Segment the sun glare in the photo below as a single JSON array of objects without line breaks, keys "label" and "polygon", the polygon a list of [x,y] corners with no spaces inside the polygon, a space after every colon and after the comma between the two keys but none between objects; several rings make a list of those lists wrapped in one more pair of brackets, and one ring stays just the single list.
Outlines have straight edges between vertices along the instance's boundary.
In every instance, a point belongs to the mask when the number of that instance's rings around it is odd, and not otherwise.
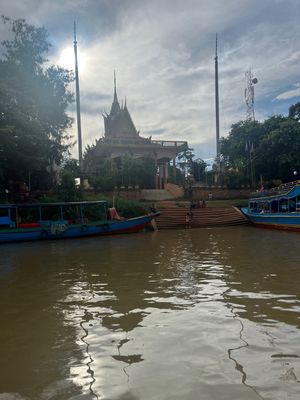
[{"label": "sun glare", "polygon": [[[58,64],[63,67],[70,70],[75,70],[75,62],[74,49],[71,47],[67,47],[62,50],[59,57]],[[82,53],[78,51],[78,67],[81,73],[84,71],[86,62],[85,61],[85,57]]]}]

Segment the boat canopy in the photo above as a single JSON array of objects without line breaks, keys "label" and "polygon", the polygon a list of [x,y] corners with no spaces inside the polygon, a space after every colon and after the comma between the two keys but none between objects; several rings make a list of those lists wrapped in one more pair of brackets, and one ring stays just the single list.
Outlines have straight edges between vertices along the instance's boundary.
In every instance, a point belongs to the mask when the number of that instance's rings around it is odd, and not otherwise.
[{"label": "boat canopy", "polygon": [[69,224],[83,224],[95,221],[100,221],[107,220],[107,214],[108,210],[106,201],[84,201],[82,202],[36,203],[14,204],[0,204],[0,227],[10,226],[11,227],[15,227],[28,226],[28,224],[40,224],[46,221],[62,221]]},{"label": "boat canopy", "polygon": [[273,213],[300,212],[300,186],[296,186],[288,193],[279,195],[256,197],[250,199],[248,207],[249,212],[253,213],[257,213],[266,212]]},{"label": "boat canopy", "polygon": [[251,201],[255,200],[256,201],[260,201],[265,199],[270,200],[270,199],[279,200],[283,198],[289,198],[297,196],[300,196],[300,180],[299,182],[297,181],[295,185],[289,188],[289,190],[286,189],[285,191],[281,189],[281,187],[271,189],[271,190],[267,191],[253,192],[251,196]]},{"label": "boat canopy", "polygon": [[80,205],[85,205],[102,204],[106,204],[107,206],[107,201],[101,200],[99,201],[90,201],[70,202],[62,202],[42,203],[17,203],[13,204],[9,203],[4,204],[0,204],[0,208],[14,208],[18,207],[22,208],[31,207],[36,207],[55,206],[59,206]]}]

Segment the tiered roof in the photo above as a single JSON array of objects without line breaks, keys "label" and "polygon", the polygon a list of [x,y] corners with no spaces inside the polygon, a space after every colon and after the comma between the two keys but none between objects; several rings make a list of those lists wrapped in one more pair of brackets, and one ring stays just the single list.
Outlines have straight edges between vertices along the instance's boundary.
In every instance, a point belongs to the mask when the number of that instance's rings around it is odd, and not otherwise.
[{"label": "tiered roof", "polygon": [[110,112],[111,113],[103,115],[104,119],[105,131],[105,138],[109,139],[114,138],[139,138],[139,134],[133,122],[127,107],[126,100],[125,98],[125,105],[121,107],[118,100],[116,86],[116,77],[114,72],[114,96],[113,101]]}]

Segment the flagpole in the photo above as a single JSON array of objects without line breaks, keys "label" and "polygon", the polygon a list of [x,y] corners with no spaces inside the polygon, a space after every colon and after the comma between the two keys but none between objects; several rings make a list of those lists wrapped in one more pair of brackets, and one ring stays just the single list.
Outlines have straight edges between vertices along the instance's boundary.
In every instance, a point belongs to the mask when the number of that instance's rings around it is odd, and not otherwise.
[{"label": "flagpole", "polygon": [[219,94],[218,75],[218,63],[217,44],[217,40],[218,38],[216,33],[216,40],[215,59],[215,98],[216,118],[216,151],[217,159],[219,162],[220,154],[220,150],[219,131],[220,131],[219,126]]},{"label": "flagpole", "polygon": [[78,142],[78,146],[79,164],[80,174],[82,174],[83,170],[82,146],[82,141],[81,124],[81,120],[80,99],[79,80],[78,65],[77,48],[76,27],[76,23],[74,20],[74,43],[75,65],[75,73],[76,95],[76,100],[77,118],[77,122]]},{"label": "flagpole", "polygon": [[220,137],[219,118],[219,93],[218,72],[218,55],[217,50],[218,38],[216,33],[215,59],[215,101],[216,123],[216,156],[217,168],[216,183],[219,184],[220,182],[220,140],[219,135]]}]

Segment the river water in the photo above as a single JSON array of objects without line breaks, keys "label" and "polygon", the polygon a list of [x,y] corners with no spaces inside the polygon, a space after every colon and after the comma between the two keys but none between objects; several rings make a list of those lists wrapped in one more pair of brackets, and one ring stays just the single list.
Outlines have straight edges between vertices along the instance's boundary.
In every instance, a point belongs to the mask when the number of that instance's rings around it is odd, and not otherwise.
[{"label": "river water", "polygon": [[120,400],[228,400],[250,400],[254,399],[287,400],[300,398],[300,234],[271,231],[248,227],[227,228],[177,230],[99,238],[2,245],[0,263],[0,306],[1,318],[0,341],[0,400],[87,400],[91,399]]}]

